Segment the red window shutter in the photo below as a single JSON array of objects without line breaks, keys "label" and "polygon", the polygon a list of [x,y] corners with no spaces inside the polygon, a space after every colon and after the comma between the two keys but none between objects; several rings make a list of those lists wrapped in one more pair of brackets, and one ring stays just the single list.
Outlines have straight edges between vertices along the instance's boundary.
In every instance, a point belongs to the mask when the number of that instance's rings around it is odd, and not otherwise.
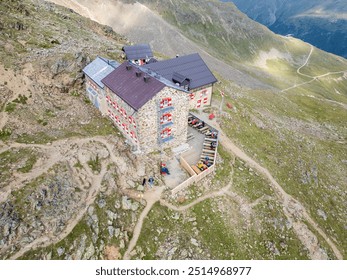
[{"label": "red window shutter", "polygon": [[197,108],[200,108],[201,106],[201,100],[200,98],[197,102]]}]

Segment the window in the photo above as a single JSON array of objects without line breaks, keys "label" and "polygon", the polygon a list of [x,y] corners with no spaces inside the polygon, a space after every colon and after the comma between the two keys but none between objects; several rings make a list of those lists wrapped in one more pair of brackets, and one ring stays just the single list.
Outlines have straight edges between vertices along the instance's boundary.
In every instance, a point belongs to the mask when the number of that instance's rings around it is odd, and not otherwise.
[{"label": "window", "polygon": [[107,95],[106,98],[107,102],[111,105],[112,105],[112,102],[110,96]]},{"label": "window", "polygon": [[130,115],[128,119],[130,124],[134,124],[133,125],[136,129],[136,126],[135,119],[131,116]]},{"label": "window", "polygon": [[122,129],[128,134],[129,133],[128,126],[126,124],[122,123]]},{"label": "window", "polygon": [[200,98],[205,97],[207,94],[207,89],[205,89],[201,91],[200,94]]},{"label": "window", "polygon": [[136,133],[133,131],[131,131],[130,134],[131,137],[134,141],[136,144],[138,142],[137,139]]},{"label": "window", "polygon": [[160,103],[160,108],[164,108],[172,106],[172,98],[163,98]]},{"label": "window", "polygon": [[172,132],[172,129],[170,128],[166,128],[162,130],[161,134],[161,138],[164,139],[171,136]]},{"label": "window", "polygon": [[118,109],[118,105],[116,101],[115,100],[112,104],[115,109]]},{"label": "window", "polygon": [[166,113],[162,115],[160,120],[161,122],[161,124],[168,123],[166,122],[171,122],[172,120],[172,114],[170,113]]},{"label": "window", "polygon": [[93,88],[93,89],[97,91],[98,89],[97,85],[92,81],[90,80],[88,80],[88,85]]},{"label": "window", "polygon": [[127,118],[127,114],[125,110],[126,109],[121,108],[120,111],[121,115],[125,118]]},{"label": "window", "polygon": [[197,106],[195,107],[200,108],[201,107],[201,103],[202,101],[200,98],[197,102]]},{"label": "window", "polygon": [[131,138],[132,138],[136,140],[137,139],[136,134],[134,131],[131,131],[130,134]]}]

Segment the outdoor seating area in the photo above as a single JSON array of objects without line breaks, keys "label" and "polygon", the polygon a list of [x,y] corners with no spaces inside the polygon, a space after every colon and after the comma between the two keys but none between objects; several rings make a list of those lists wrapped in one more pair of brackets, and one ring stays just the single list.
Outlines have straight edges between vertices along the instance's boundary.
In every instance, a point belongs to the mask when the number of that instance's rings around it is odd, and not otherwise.
[{"label": "outdoor seating area", "polygon": [[195,173],[199,174],[214,164],[215,159],[216,155],[216,151],[218,144],[218,131],[197,117],[189,113],[188,120],[188,125],[196,130],[205,136],[203,144],[203,147],[199,161],[191,166]]}]

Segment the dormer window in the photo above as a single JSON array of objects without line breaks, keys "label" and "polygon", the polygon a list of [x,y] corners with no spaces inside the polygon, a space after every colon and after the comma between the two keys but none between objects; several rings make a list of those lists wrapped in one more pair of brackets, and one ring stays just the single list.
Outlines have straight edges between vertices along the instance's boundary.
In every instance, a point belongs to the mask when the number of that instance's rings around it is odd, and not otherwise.
[{"label": "dormer window", "polygon": [[172,81],[177,85],[184,88],[185,90],[189,90],[190,81],[192,81],[189,78],[184,75],[180,74],[181,73],[174,72],[172,77]]}]

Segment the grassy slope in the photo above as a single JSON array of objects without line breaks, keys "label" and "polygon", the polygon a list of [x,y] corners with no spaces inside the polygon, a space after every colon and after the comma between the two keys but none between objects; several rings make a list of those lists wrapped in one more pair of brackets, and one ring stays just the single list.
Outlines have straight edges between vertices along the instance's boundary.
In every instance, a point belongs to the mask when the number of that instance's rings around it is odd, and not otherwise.
[{"label": "grassy slope", "polygon": [[[346,229],[347,211],[345,206],[347,186],[345,175],[347,171],[347,139],[346,112],[347,96],[346,92],[347,80],[342,78],[343,73],[320,78],[312,83],[291,90],[283,94],[270,91],[255,91],[240,88],[227,81],[222,81],[222,88],[231,95],[225,100],[234,105],[235,110],[231,111],[225,107],[232,120],[224,119],[222,126],[229,136],[249,154],[262,164],[267,167],[286,191],[303,202],[314,219],[337,244],[346,259],[347,255],[347,236]],[[283,38],[273,34],[239,16],[232,6],[223,6],[225,13],[207,6],[220,6],[220,3],[209,4],[198,1],[191,1],[182,8],[182,1],[167,1],[166,5],[155,6],[156,1],[143,1],[151,2],[150,6],[155,9],[169,22],[175,25],[190,38],[204,47],[211,54],[221,58],[247,72],[280,89],[284,89],[293,85],[309,81],[310,78],[298,75],[296,71],[305,61],[310,51],[310,46],[296,39]],[[315,48],[308,63],[300,72],[312,76],[321,75],[330,72],[347,70],[346,60],[319,50]],[[265,68],[259,68],[255,63],[263,52],[268,52],[273,48],[289,56],[286,58],[271,58],[267,60]],[[228,11],[238,20],[228,22]],[[334,101],[342,103],[341,105],[328,101]],[[253,189],[258,186],[254,182]],[[222,17],[217,17],[218,12]]]},{"label": "grassy slope", "polygon": [[[346,159],[346,111],[339,105],[318,101],[308,96],[312,95],[346,103],[346,84],[326,78],[282,95],[269,91],[253,91],[237,87],[227,81],[223,81],[223,86],[230,95],[226,100],[234,105],[236,111],[227,111],[233,121],[225,121],[222,125],[232,139],[262,164],[268,168],[286,191],[302,201],[314,218],[337,243],[346,258],[347,252],[345,223],[347,219],[345,206],[346,196],[346,182],[344,177],[347,172],[346,165],[341,162]],[[296,74],[296,69],[304,60],[310,48],[302,44],[284,42],[265,36],[258,39],[253,33],[236,39],[230,34],[225,34],[224,39],[215,40],[217,33],[221,39],[225,30],[222,24],[202,24],[200,18],[191,17],[191,22],[179,27],[192,38],[206,47],[212,54],[226,59],[235,66],[244,61],[247,65],[242,67],[274,85],[283,88],[291,84],[308,80]],[[197,226],[200,231],[197,238],[210,258],[276,258],[260,240],[264,239],[280,246],[281,241],[280,234],[267,217],[284,218],[277,205],[270,206],[275,210],[270,210],[268,205],[257,205],[255,216],[261,220],[262,234],[257,233],[255,224],[249,236],[237,228],[229,225],[225,217],[211,214],[218,203],[234,205],[234,209],[222,212],[226,215],[238,208],[233,201],[224,200],[209,200],[191,209],[189,213],[197,218]],[[50,39],[61,36],[61,31],[54,31],[54,25],[47,26],[38,24],[40,17],[32,9],[33,20],[18,15],[31,32],[12,31],[0,34],[0,41],[9,43],[14,49],[0,45],[1,58],[5,65],[10,66],[27,55],[28,47],[36,49],[50,49],[55,48]],[[177,233],[180,237],[180,246],[184,247],[193,231],[185,222],[175,222],[168,216],[171,212],[157,205],[152,212],[141,236],[139,244],[142,248],[149,246],[147,257],[154,257],[159,244],[148,242],[147,236],[154,230],[153,225],[164,228],[166,236],[160,237],[164,241],[172,227],[177,225]],[[240,170],[235,172],[233,190],[253,202],[264,193],[272,195],[264,181]],[[310,63],[301,71],[312,76],[330,71],[343,70],[346,62],[315,50]],[[258,56],[257,50],[269,51],[274,46],[281,51],[290,50],[294,58],[293,64],[283,60],[268,61],[269,67],[263,74],[250,68]],[[62,14],[57,13],[53,15],[52,22],[68,29],[79,39],[82,24],[91,28],[91,23],[74,14],[69,15],[70,20],[62,19]],[[290,229],[285,232],[290,250],[281,250],[281,256],[285,258],[308,258],[306,253]],[[16,17],[6,16],[7,12],[1,5],[2,17],[15,24]],[[209,239],[211,235],[216,236],[219,243],[225,244],[226,247],[216,247]],[[205,229],[205,220],[199,220],[202,212],[204,216],[210,219],[212,226]],[[166,14],[162,12],[170,22],[175,23],[176,14]],[[81,223],[70,236],[78,236],[84,222]],[[51,13],[48,9],[40,12],[47,18],[52,17]],[[324,211],[327,217],[325,221],[318,213],[319,209]],[[97,50],[108,56],[106,46]],[[239,228],[242,228],[243,218],[238,214]],[[42,137],[24,139],[23,142],[31,142]],[[257,250],[245,247],[246,242],[257,248]],[[87,36],[85,43],[92,39],[88,34],[83,34]],[[19,42],[23,40],[27,42],[26,48]],[[232,249],[226,245],[230,243],[236,246]],[[332,86],[341,93],[332,92]],[[321,244],[331,257],[328,248]],[[71,35],[63,35],[63,40]],[[318,179],[314,179],[317,169]],[[24,37],[31,33],[32,38]],[[219,232],[230,232],[224,235]],[[263,129],[259,123],[265,124]],[[310,127],[317,128],[313,132]],[[66,244],[71,244],[67,238]],[[230,256],[230,250],[235,254]],[[19,57],[12,54],[19,53]]]}]

